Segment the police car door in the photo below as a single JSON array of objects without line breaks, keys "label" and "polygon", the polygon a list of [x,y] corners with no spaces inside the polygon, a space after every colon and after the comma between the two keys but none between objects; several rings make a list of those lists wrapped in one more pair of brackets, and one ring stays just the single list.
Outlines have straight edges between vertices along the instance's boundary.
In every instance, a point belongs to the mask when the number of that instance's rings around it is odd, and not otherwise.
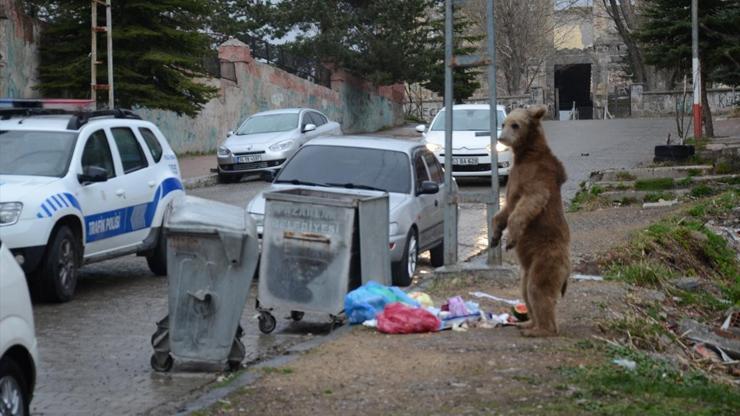
[{"label": "police car door", "polygon": [[83,152],[81,158],[81,172],[86,172],[93,168],[104,169],[107,173],[107,180],[100,182],[81,182],[81,187],[77,195],[85,222],[85,256],[87,257],[115,249],[119,243],[114,238],[120,235],[122,220],[121,209],[124,205],[123,196],[124,182],[114,164],[109,137],[104,129],[99,129],[90,134],[84,143]]}]

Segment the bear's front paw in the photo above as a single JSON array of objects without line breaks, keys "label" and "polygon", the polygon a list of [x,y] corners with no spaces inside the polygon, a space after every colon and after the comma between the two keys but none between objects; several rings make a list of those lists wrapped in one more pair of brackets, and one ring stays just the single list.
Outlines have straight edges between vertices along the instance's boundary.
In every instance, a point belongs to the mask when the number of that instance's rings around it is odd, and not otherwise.
[{"label": "bear's front paw", "polygon": [[516,227],[513,227],[509,226],[509,232],[508,234],[506,246],[505,245],[506,250],[509,250],[515,247],[520,239],[521,235],[521,233],[520,228]]},{"label": "bear's front paw", "polygon": [[491,240],[490,241],[490,247],[497,247],[500,243],[502,235],[502,233],[498,231],[495,231],[492,236]]}]

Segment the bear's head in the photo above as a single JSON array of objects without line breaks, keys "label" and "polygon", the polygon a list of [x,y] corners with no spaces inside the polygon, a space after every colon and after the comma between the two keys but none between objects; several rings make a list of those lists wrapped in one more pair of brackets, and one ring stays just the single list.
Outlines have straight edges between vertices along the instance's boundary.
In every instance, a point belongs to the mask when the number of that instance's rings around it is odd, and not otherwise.
[{"label": "bear's head", "polygon": [[544,106],[532,106],[526,109],[519,108],[512,111],[504,120],[502,132],[498,140],[502,143],[515,149],[525,147],[531,141],[542,135],[540,134],[534,134],[541,130],[541,119],[546,114],[547,108]]}]

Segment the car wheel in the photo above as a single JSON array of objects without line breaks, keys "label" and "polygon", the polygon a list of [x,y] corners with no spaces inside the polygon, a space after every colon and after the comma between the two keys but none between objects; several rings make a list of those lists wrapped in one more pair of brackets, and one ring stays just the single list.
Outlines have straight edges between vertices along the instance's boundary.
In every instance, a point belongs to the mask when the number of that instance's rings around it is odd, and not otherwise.
[{"label": "car wheel", "polygon": [[414,272],[415,273],[418,261],[418,241],[416,231],[412,228],[409,232],[406,239],[406,244],[404,250],[404,255],[403,259],[395,264],[393,276],[393,284],[397,286],[409,286],[411,283]]},{"label": "car wheel", "polygon": [[444,239],[439,244],[430,249],[430,262],[433,267],[440,267],[444,265]]},{"label": "car wheel", "polygon": [[228,174],[220,172],[218,172],[218,182],[224,184],[229,183],[233,183],[237,182],[241,179],[241,175],[239,174]]},{"label": "car wheel", "polygon": [[0,415],[19,416],[24,416],[29,414],[30,394],[26,380],[20,366],[11,359],[6,357],[0,360]]},{"label": "car wheel", "polygon": [[52,236],[50,242],[47,246],[45,255],[40,267],[36,272],[32,280],[32,290],[35,296],[43,301],[56,302],[65,302],[71,300],[76,288],[81,256],[81,246],[75,234],[66,226],[61,226]]},{"label": "car wheel", "polygon": [[160,229],[160,233],[156,247],[153,250],[146,258],[148,266],[151,272],[158,276],[163,276],[167,275],[167,249],[166,238],[164,234],[164,230]]}]

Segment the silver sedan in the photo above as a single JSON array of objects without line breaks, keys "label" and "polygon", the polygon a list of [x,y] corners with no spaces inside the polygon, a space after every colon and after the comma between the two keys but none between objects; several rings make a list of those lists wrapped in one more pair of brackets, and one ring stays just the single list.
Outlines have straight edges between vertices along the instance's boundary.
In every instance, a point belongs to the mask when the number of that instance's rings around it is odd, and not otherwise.
[{"label": "silver sedan", "polygon": [[268,111],[254,114],[245,120],[235,132],[230,132],[223,144],[218,149],[218,177],[221,182],[236,182],[246,173],[280,169],[286,160],[308,141],[321,135],[342,135],[341,127],[337,122],[331,121],[323,114],[315,110],[304,108],[295,108]]},{"label": "silver sedan", "polygon": [[[416,268],[419,254],[429,249],[433,266],[441,266],[443,262],[443,205],[445,189],[442,167],[435,156],[422,143],[382,138],[349,136],[340,138],[317,138],[302,147],[277,175],[271,187],[263,192],[299,187],[368,195],[376,195],[387,192],[389,197],[389,247],[392,264],[393,284],[403,286],[409,285]],[[248,211],[257,224],[258,233],[262,232],[265,207],[265,198],[261,193],[249,202]]]}]

